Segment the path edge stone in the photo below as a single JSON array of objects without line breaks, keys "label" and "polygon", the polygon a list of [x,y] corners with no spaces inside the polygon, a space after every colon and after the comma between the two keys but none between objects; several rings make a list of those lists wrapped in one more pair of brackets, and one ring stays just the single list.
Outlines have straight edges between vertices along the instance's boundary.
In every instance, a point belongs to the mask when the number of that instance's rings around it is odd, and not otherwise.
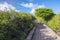
[{"label": "path edge stone", "polygon": [[32,38],[36,29],[36,25],[30,32],[26,39],[24,40],[32,40]]}]

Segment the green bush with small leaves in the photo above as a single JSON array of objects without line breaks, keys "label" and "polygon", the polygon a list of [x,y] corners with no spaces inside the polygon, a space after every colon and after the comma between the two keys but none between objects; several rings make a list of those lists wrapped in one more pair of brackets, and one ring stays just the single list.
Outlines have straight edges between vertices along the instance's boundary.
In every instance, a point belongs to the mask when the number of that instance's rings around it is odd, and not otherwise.
[{"label": "green bush with small leaves", "polygon": [[11,11],[7,11],[7,12],[4,11],[0,11],[0,40],[25,40],[25,39],[30,31],[31,30],[33,29],[34,25],[33,21],[32,23],[33,18],[32,15],[22,12],[17,12],[12,10]]},{"label": "green bush with small leaves", "polygon": [[59,32],[60,32],[60,14],[56,14],[49,22],[48,20],[48,24],[47,22],[48,26],[50,26],[50,29],[51,27],[54,31]]}]

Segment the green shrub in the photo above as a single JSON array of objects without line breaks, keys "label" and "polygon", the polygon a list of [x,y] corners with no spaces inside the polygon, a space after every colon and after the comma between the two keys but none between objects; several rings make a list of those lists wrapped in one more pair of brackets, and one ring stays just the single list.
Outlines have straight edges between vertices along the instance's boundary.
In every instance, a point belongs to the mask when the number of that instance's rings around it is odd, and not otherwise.
[{"label": "green shrub", "polygon": [[0,40],[25,40],[25,38],[31,29],[33,29],[34,25],[34,23],[32,21],[32,15],[26,14],[28,13],[25,13],[21,12],[23,13],[17,12],[16,12],[12,10],[13,11],[6,11],[8,12],[0,11]]},{"label": "green shrub", "polygon": [[35,10],[35,16],[38,17],[39,17],[46,21],[50,20],[51,18],[54,14],[55,13],[51,10],[53,9],[45,8],[39,8]]},{"label": "green shrub", "polygon": [[48,26],[50,26],[54,31],[59,32],[60,32],[60,14],[56,14],[49,22],[48,20]]}]

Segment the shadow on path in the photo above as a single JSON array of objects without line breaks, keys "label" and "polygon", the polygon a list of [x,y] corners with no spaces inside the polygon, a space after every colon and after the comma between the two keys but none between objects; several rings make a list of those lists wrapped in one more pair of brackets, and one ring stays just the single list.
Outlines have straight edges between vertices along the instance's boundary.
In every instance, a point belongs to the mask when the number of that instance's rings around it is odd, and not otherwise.
[{"label": "shadow on path", "polygon": [[60,39],[57,39],[57,35],[49,28],[45,26],[41,23],[37,23],[36,26],[36,30],[32,39],[33,40],[60,40]]}]

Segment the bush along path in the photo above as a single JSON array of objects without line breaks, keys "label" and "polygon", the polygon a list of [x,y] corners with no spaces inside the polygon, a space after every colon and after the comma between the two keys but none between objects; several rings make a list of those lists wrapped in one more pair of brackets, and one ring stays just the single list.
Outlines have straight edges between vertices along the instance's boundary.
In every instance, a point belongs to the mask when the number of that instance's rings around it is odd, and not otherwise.
[{"label": "bush along path", "polygon": [[36,25],[37,27],[33,37],[32,40],[60,40],[60,37],[51,29],[47,26],[41,23],[37,23]]}]

